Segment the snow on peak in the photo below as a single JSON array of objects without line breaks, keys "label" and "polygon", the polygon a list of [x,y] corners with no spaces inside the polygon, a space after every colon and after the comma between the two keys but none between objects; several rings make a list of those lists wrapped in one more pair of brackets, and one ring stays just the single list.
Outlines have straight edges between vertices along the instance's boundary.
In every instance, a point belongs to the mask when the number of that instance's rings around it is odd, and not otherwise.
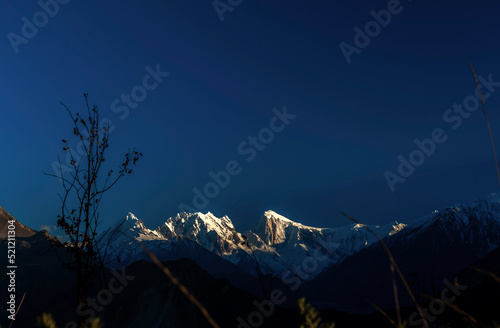
[{"label": "snow on peak", "polygon": [[243,240],[240,234],[237,233],[231,220],[226,216],[219,218],[209,212],[205,214],[198,212],[196,213],[180,213],[173,217],[168,218],[166,222],[156,229],[155,231],[163,236],[164,238],[169,239],[179,236],[184,236],[196,242],[207,249],[216,253],[226,253],[232,249]]},{"label": "snow on peak", "polygon": [[289,219],[271,210],[267,210],[262,217],[261,221],[259,223],[260,226],[262,223],[266,223],[270,221],[277,222],[282,225],[285,226],[294,226],[306,229],[313,230],[324,230],[325,228],[314,227],[310,226],[303,225],[302,223]]},{"label": "snow on peak", "polygon": [[[258,260],[264,273],[279,274],[292,267],[301,265],[305,259],[310,258],[318,254],[324,256],[327,260],[320,262],[317,273],[330,264],[335,263],[369,245],[376,240],[362,225],[351,225],[334,229],[310,227],[291,220],[273,211],[267,210],[258,223],[255,230],[245,233],[246,238],[237,231],[228,216],[217,217],[212,213],[179,213],[169,218],[156,229],[152,230],[146,228],[145,223],[130,212],[121,222],[119,226],[121,233],[115,234],[111,248],[117,258],[128,259],[128,264],[135,257],[140,257],[142,250],[135,245],[135,241],[142,241],[153,251],[160,254],[171,250],[174,244],[183,240],[193,241],[207,250],[251,272],[255,269],[255,256]],[[382,227],[369,226],[384,237],[402,228],[397,222],[395,224]],[[251,245],[245,243],[245,238]]]},{"label": "snow on peak", "polygon": [[124,238],[140,240],[147,240],[164,239],[163,236],[155,231],[149,229],[145,226],[144,222],[136,217],[133,213],[129,212],[125,218],[118,221],[115,225],[113,230],[121,232]]},{"label": "snow on peak", "polygon": [[187,235],[200,232],[200,230],[205,230],[205,232],[214,231],[221,234],[225,230],[234,230],[234,225],[227,215],[220,218],[217,217],[210,212],[204,214],[200,212],[194,213],[183,213],[179,213],[174,217],[168,218],[166,222],[159,227],[162,233],[167,232],[171,232],[174,234],[182,234]]},{"label": "snow on peak", "polygon": [[359,224],[353,224],[355,225],[351,228],[355,230],[360,229],[364,229],[365,225],[366,224],[357,223]]},{"label": "snow on peak", "polygon": [[[402,234],[398,234],[400,239],[409,240],[415,240],[419,238],[424,238],[431,239],[437,236],[446,236],[443,242],[447,242],[468,243],[468,245],[476,244],[480,249],[489,251],[500,244],[500,203],[496,201],[496,195],[490,195],[486,198],[466,203],[461,203],[446,207],[439,211],[434,211],[430,214],[420,218],[408,226]],[[484,240],[484,244],[480,243]]]},{"label": "snow on peak", "polygon": [[402,223],[397,222],[399,221],[394,221],[393,225],[392,223],[391,225],[393,229],[389,233],[388,235],[391,236],[399,232],[408,226],[409,225]]},{"label": "snow on peak", "polygon": [[300,223],[291,220],[268,209],[264,214],[262,218],[253,231],[264,243],[270,246],[282,244],[286,242],[295,242],[303,238],[303,232],[306,231],[316,234],[320,234],[323,229],[313,227],[305,226]]},{"label": "snow on peak", "polygon": [[130,211],[127,215],[125,220],[138,221],[140,220],[132,213]]},{"label": "snow on peak", "polygon": [[281,220],[285,222],[287,222],[296,223],[291,220],[271,210],[266,210],[264,214],[264,217],[268,219],[273,218]]},{"label": "snow on peak", "polygon": [[497,194],[489,194],[486,198],[467,203],[460,203],[446,207],[440,211],[435,211],[428,215],[416,221],[412,226],[422,225],[423,226],[428,226],[438,221],[442,224],[448,224],[456,226],[468,226],[471,224],[481,223],[485,224],[488,220],[492,218],[496,221],[500,215],[500,205],[498,201],[499,199]]}]

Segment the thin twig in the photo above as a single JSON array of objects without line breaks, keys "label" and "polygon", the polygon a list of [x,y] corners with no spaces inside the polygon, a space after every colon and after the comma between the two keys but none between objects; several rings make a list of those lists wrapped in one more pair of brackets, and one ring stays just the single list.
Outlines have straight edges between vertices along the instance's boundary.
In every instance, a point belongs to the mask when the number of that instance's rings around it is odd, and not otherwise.
[{"label": "thin twig", "polygon": [[476,73],[473,67],[472,62],[470,62],[470,67],[474,76],[478,91],[479,94],[483,105],[483,112],[486,118],[487,125],[490,139],[492,147],[495,165],[496,169],[497,177],[499,185],[499,190],[500,188],[500,170],[496,152],[492,130],[488,114],[486,107],[485,100],[481,90],[481,87]]}]

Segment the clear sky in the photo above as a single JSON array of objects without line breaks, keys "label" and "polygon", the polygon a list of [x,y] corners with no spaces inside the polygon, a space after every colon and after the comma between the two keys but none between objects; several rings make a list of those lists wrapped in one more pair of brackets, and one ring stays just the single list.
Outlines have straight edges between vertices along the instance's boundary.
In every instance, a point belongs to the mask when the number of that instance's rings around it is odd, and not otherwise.
[{"label": "clear sky", "polygon": [[[214,181],[209,172],[219,172],[236,163],[229,183],[200,210],[220,216],[228,214],[240,231],[251,227],[268,208],[307,225],[334,227],[350,223],[339,214],[342,210],[365,222],[385,224],[393,220],[408,222],[443,206],[480,197],[499,190],[485,120],[482,110],[453,112],[454,106],[474,97],[475,84],[468,65],[472,60],[478,73],[490,82],[491,91],[500,86],[499,2],[485,0],[441,2],[427,0],[377,1],[281,1],[217,1],[219,14],[211,0],[155,1],[60,1],[56,7],[53,1],[1,1],[0,28],[2,32],[0,76],[1,122],[0,205],[28,226],[54,225],[59,208],[58,192],[62,190],[57,180],[43,175],[62,152],[61,138],[71,138],[72,128],[59,100],[76,112],[83,110],[83,93],[88,91],[90,99],[113,124],[109,163],[118,163],[128,147],[136,147],[145,155],[134,172],[106,195],[101,212],[108,224],[132,212],[152,228],[178,212],[180,203],[193,207],[194,187],[203,192],[205,186]],[[430,155],[412,160],[423,162],[402,182],[395,183],[393,193],[384,176],[387,171],[398,174],[399,155],[406,159],[417,147],[413,140],[431,138],[435,129],[442,134]],[[500,145],[500,91],[492,92],[484,85],[494,136]],[[275,116],[285,107],[291,118],[285,127]],[[355,27],[366,32],[368,26],[370,36],[356,35]],[[351,51],[348,63],[340,45]],[[374,23],[373,10],[382,22]],[[391,13],[390,20],[380,10]]]}]

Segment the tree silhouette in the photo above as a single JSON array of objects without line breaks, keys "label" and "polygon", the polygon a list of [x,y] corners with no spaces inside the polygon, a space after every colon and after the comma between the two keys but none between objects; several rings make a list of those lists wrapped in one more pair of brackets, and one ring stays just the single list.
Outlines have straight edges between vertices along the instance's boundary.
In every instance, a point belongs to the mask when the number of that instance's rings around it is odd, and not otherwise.
[{"label": "tree silhouette", "polygon": [[[58,216],[57,226],[61,228],[69,240],[65,243],[66,248],[72,255],[70,261],[63,263],[69,268],[76,271],[76,299],[78,308],[83,306],[86,293],[89,289],[91,281],[103,267],[103,256],[102,252],[107,245],[102,242],[106,233],[97,234],[100,222],[99,209],[104,193],[109,190],[124,176],[132,173],[132,168],[143,155],[134,149],[130,150],[124,155],[124,159],[115,172],[114,170],[104,171],[103,166],[106,159],[105,154],[109,144],[109,122],[100,122],[99,111],[97,105],[89,106],[88,94],[85,93],[86,116],[78,114],[74,115],[65,104],[61,104],[67,112],[72,120],[73,134],[78,143],[77,147],[71,147],[68,139],[62,139],[63,149],[70,156],[71,172],[61,170],[58,174],[44,174],[55,177],[61,181],[64,192],[59,195],[61,202],[61,212]],[[85,323],[85,318],[79,314],[79,326],[83,327]]]}]

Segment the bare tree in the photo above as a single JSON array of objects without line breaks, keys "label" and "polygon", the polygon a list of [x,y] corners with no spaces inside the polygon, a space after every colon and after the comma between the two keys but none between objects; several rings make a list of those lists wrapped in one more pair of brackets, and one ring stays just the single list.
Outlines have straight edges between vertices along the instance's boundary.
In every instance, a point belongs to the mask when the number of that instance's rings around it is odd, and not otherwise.
[{"label": "bare tree", "polygon": [[[98,106],[89,107],[88,94],[84,93],[86,114],[81,115],[77,112],[75,116],[65,104],[61,103],[72,120],[73,134],[79,144],[75,147],[71,147],[68,139],[62,139],[63,151],[69,154],[71,168],[70,172],[63,172],[61,164],[59,174],[44,174],[55,177],[61,181],[64,191],[60,196],[61,202],[61,212],[58,216],[57,226],[61,228],[68,239],[66,246],[72,255],[71,261],[64,264],[69,268],[76,271],[76,295],[77,307],[82,305],[93,278],[99,275],[99,271],[103,269],[101,248],[106,246],[101,242],[106,233],[98,234],[98,228],[101,222],[99,214],[99,208],[104,193],[109,190],[124,176],[132,173],[132,168],[142,155],[134,149],[130,150],[124,155],[124,159],[115,172],[114,170],[104,171],[103,164],[106,160],[105,154],[109,144],[109,124],[100,121]],[[85,319],[79,316],[79,326],[83,328]]]}]

